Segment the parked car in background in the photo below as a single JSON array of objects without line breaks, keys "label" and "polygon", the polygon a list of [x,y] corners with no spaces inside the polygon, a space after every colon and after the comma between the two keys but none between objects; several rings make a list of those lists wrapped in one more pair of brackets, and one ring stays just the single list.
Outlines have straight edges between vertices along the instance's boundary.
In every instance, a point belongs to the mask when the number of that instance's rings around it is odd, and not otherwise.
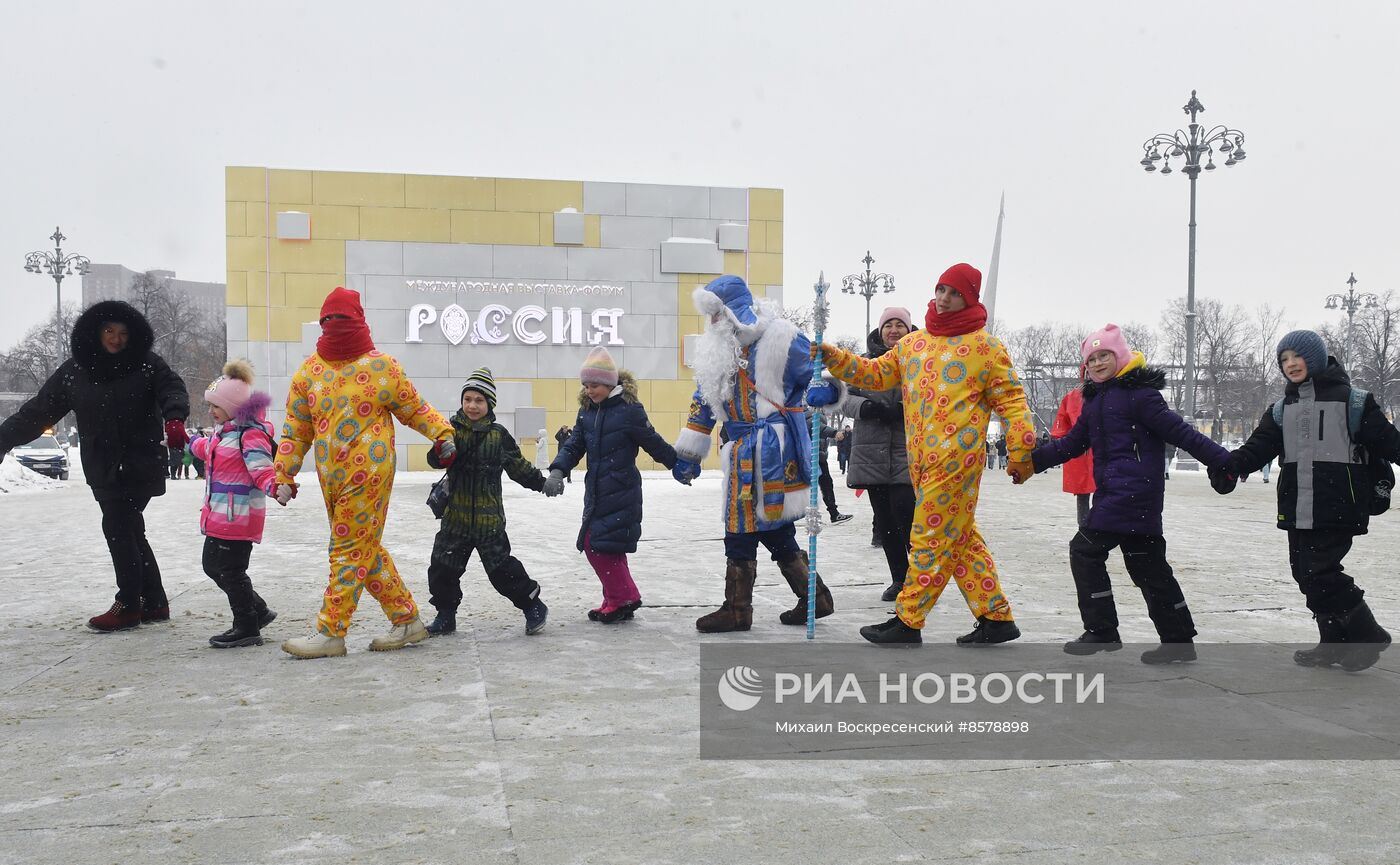
[{"label": "parked car in background", "polygon": [[28,443],[16,447],[12,452],[13,456],[24,466],[38,473],[63,480],[69,480],[69,465],[67,449],[60,444],[54,435],[47,433]]}]

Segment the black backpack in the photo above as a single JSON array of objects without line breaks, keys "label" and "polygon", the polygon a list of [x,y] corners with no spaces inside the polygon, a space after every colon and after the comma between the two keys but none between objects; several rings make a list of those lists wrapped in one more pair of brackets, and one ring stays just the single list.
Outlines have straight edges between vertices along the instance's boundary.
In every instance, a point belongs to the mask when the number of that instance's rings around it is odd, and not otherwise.
[{"label": "black backpack", "polygon": [[[1368,503],[1369,513],[1374,516],[1380,515],[1389,510],[1391,502],[1391,492],[1395,485],[1395,473],[1389,461],[1371,452],[1358,443],[1365,403],[1370,393],[1364,389],[1351,388],[1348,397],[1347,424],[1348,434],[1355,448],[1355,459],[1367,466],[1371,487]],[[1284,400],[1280,399],[1272,405],[1272,415],[1274,422],[1282,428]]]}]

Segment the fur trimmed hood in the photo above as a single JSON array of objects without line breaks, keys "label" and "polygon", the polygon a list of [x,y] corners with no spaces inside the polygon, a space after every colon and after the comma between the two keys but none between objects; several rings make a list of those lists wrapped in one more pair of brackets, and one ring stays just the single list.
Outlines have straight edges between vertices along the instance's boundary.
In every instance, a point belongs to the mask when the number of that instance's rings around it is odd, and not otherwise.
[{"label": "fur trimmed hood", "polygon": [[1166,372],[1158,367],[1141,366],[1101,383],[1087,379],[1082,387],[1084,399],[1089,400],[1111,388],[1137,389],[1142,388],[1161,390],[1166,386]]},{"label": "fur trimmed hood", "polygon": [[[145,361],[154,344],[154,333],[147,319],[134,307],[124,301],[106,300],[97,302],[82,312],[75,323],[70,338],[70,344],[73,360],[96,381],[110,381],[136,371]],[[107,353],[101,342],[101,327],[106,322],[117,322],[127,326],[129,336],[126,348],[115,354]]]},{"label": "fur trimmed hood", "polygon": [[[617,395],[626,403],[636,404],[640,402],[638,395],[638,385],[635,377],[629,370],[619,369],[618,374],[619,383],[617,387],[622,389]],[[588,396],[586,387],[581,387],[578,394],[578,400],[580,408],[587,409],[595,405]]]}]

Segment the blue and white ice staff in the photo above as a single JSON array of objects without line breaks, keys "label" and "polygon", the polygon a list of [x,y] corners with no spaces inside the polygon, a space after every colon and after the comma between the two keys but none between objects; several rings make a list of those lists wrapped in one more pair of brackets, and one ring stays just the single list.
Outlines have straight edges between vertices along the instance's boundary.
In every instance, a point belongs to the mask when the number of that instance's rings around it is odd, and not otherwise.
[{"label": "blue and white ice staff", "polygon": [[[808,576],[806,638],[811,641],[815,635],[817,578],[817,537],[821,530],[821,513],[819,509],[818,487],[820,475],[819,457],[821,420],[820,410],[813,410],[811,419],[810,486],[809,506],[806,515],[806,525],[809,538],[809,572]],[[825,280],[823,271],[814,285],[815,297],[813,312],[814,344],[820,344],[827,324],[829,307],[826,296],[829,285]],[[819,351],[813,362],[811,385],[821,384],[823,367]]]}]

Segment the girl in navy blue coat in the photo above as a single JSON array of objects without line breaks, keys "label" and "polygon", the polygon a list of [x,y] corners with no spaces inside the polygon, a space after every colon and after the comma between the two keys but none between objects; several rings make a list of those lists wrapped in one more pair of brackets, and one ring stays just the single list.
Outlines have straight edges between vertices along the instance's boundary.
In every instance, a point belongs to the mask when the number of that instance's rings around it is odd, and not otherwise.
[{"label": "girl in navy blue coat", "polygon": [[577,544],[597,574],[603,589],[603,604],[589,612],[590,620],[607,623],[631,619],[642,598],[631,576],[626,553],[635,552],[641,531],[643,505],[641,476],[635,464],[639,448],[670,470],[676,464],[675,450],[653,428],[637,395],[636,381],[628,371],[619,371],[608,351],[600,346],[590,353],[581,370],[580,409],[573,430],[551,465],[545,491],[562,492],[565,475],[587,456],[583,518]]},{"label": "girl in navy blue coat", "polygon": [[1069,433],[1038,448],[1031,454],[1035,472],[1041,472],[1092,449],[1095,491],[1089,516],[1070,544],[1071,567],[1085,633],[1064,647],[1069,654],[1084,655],[1121,649],[1116,609],[1105,561],[1115,547],[1121,548],[1126,569],[1143,596],[1162,645],[1141,655],[1144,663],[1159,664],[1196,659],[1192,638],[1197,633],[1183,594],[1166,558],[1162,524],[1165,483],[1163,468],[1166,443],[1183,448],[1209,467],[1220,468],[1230,460],[1228,452],[1189,426],[1168,407],[1160,392],[1166,381],[1164,372],[1147,366],[1141,352],[1131,351],[1117,325],[1109,324],[1086,337],[1080,348],[1090,380],[1084,384],[1082,413]]}]

